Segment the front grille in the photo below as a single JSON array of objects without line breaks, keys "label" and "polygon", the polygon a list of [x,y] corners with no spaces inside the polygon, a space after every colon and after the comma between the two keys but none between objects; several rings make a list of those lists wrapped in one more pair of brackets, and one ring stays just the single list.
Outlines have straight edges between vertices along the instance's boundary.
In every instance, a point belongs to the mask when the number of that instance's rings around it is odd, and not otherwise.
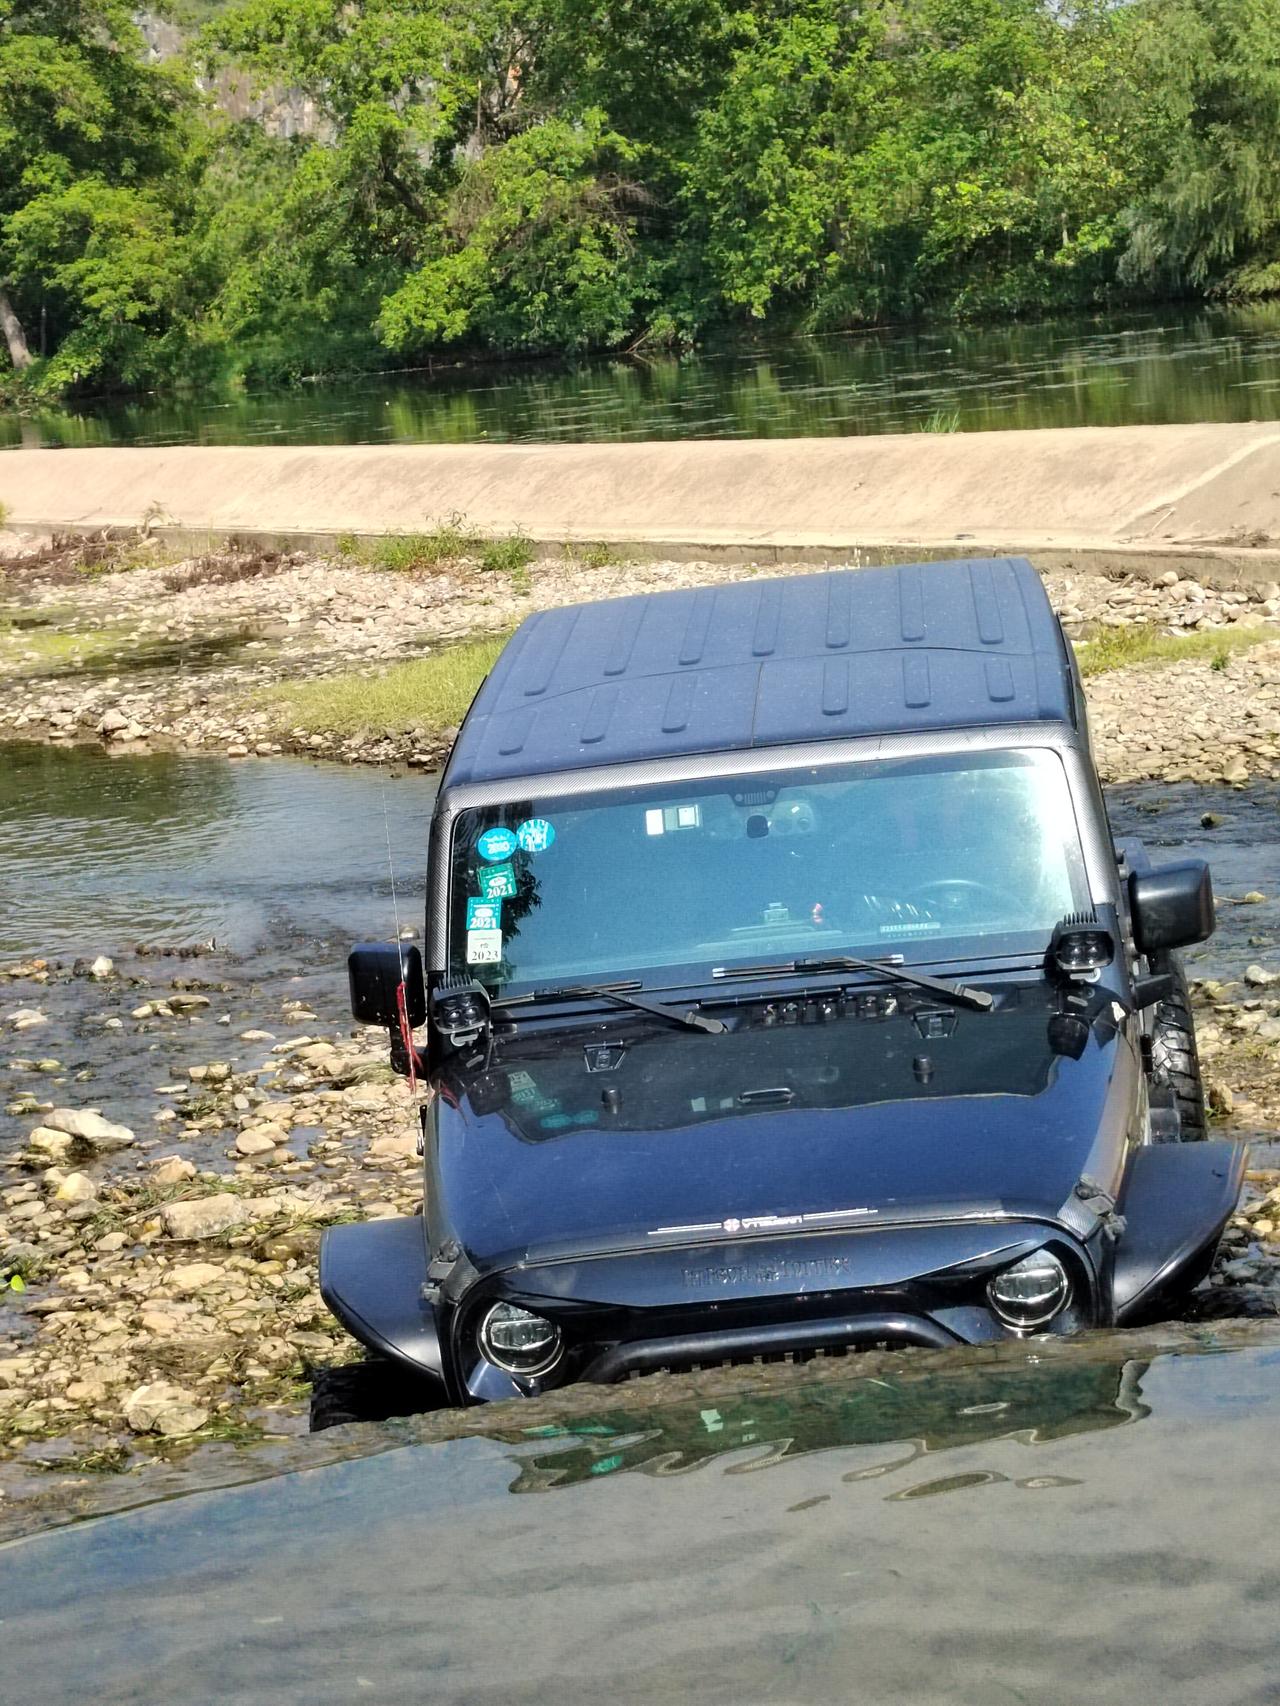
[{"label": "front grille", "polygon": [[944,1348],[960,1342],[956,1336],[926,1316],[886,1313],[825,1320],[765,1324],[620,1343],[600,1352],[585,1366],[580,1378],[587,1382],[614,1383],[661,1372],[680,1372],[804,1362],[876,1348],[892,1349],[910,1345]]}]

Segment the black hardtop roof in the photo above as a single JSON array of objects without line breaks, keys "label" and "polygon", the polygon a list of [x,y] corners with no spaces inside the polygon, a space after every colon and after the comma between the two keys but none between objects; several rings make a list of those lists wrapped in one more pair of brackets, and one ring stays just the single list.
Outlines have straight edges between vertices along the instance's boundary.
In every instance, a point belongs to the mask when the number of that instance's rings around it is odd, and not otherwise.
[{"label": "black hardtop roof", "polygon": [[461,728],[446,774],[449,787],[662,757],[860,736],[1042,721],[1074,722],[1074,698],[1063,640],[1041,581],[1026,558],[1003,558],[833,571],[623,597],[540,612],[523,622],[493,666]]}]

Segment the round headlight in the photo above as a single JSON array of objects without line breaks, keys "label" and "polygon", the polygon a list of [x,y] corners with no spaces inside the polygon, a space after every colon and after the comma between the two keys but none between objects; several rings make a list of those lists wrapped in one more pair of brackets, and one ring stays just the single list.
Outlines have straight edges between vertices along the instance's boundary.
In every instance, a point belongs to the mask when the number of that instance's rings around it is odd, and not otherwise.
[{"label": "round headlight", "polygon": [[510,1303],[501,1302],[492,1305],[484,1317],[479,1330],[480,1348],[486,1359],[501,1370],[514,1375],[530,1377],[546,1373],[558,1361],[562,1347],[562,1336],[559,1327],[539,1316]]},{"label": "round headlight", "polygon": [[1066,1306],[1071,1296],[1070,1280],[1062,1264],[1050,1251],[1041,1250],[1034,1253],[993,1277],[988,1284],[987,1291],[993,1309],[1005,1325],[1019,1329],[1027,1329],[1046,1324]]}]

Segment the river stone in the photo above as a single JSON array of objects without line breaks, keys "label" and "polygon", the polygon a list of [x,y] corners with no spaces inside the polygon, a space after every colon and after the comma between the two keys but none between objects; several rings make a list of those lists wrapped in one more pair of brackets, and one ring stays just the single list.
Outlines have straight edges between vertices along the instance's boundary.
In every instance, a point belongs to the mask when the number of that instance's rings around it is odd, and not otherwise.
[{"label": "river stone", "polygon": [[195,1432],[207,1422],[210,1412],[198,1403],[193,1394],[168,1382],[154,1381],[139,1387],[126,1398],[124,1406],[125,1419],[131,1430],[137,1433],[154,1432],[169,1437]]},{"label": "river stone", "polygon": [[112,708],[105,712],[97,725],[97,732],[108,738],[121,733],[129,727],[129,718],[118,709]]},{"label": "river stone", "polygon": [[219,1265],[206,1262],[195,1262],[177,1265],[169,1272],[167,1289],[179,1297],[191,1295],[227,1278],[227,1271]]},{"label": "river stone", "polygon": [[166,1204],[161,1211],[161,1220],[168,1236],[182,1241],[212,1237],[242,1225],[253,1217],[253,1212],[242,1198],[230,1193],[220,1192],[205,1198]]},{"label": "river stone", "polygon": [[97,1199],[98,1191],[96,1184],[85,1173],[73,1172],[66,1176],[58,1186],[54,1194],[54,1201],[74,1204],[91,1203]]},{"label": "river stone", "polygon": [[183,1158],[171,1155],[160,1159],[154,1166],[153,1177],[155,1183],[159,1185],[174,1185],[183,1183],[196,1176],[196,1169],[193,1163]]},{"label": "river stone", "polygon": [[1280,980],[1280,973],[1269,971],[1256,963],[1247,967],[1244,974],[1244,982],[1253,987],[1266,987]]},{"label": "river stone", "polygon": [[34,1129],[28,1136],[28,1146],[31,1150],[56,1160],[64,1159],[72,1147],[73,1140],[67,1133],[41,1126]]},{"label": "river stone", "polygon": [[273,1128],[259,1127],[239,1134],[235,1141],[235,1148],[241,1155],[250,1156],[266,1154],[275,1150],[276,1137],[271,1134]]},{"label": "river stone", "polygon": [[43,1126],[62,1132],[100,1153],[131,1146],[136,1142],[135,1135],[129,1128],[107,1121],[100,1113],[92,1110],[59,1108],[44,1116]]},{"label": "river stone", "polygon": [[417,1153],[417,1139],[412,1133],[403,1135],[385,1135],[374,1138],[369,1145],[367,1156],[370,1161],[385,1160],[412,1159]]}]

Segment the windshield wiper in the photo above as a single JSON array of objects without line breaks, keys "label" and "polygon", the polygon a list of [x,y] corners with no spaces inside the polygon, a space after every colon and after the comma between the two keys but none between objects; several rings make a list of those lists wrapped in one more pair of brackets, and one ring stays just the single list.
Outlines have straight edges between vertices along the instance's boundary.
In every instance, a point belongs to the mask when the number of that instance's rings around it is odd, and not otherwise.
[{"label": "windshield wiper", "polygon": [[843,971],[867,972],[926,990],[943,998],[985,1011],[993,1008],[993,998],[988,992],[966,985],[952,983],[909,970],[896,959],[869,960],[848,956],[834,956],[744,967],[716,968],[712,975],[717,979],[744,978]]},{"label": "windshield wiper", "polygon": [[701,1014],[694,1008],[676,1009],[631,993],[642,988],[642,984],[637,981],[608,985],[586,986],[568,986],[538,989],[529,994],[498,1001],[494,1005],[502,1008],[534,1002],[597,998],[631,1009],[648,1013],[688,1028],[712,1034],[722,1034],[728,1029],[722,1021]]}]

